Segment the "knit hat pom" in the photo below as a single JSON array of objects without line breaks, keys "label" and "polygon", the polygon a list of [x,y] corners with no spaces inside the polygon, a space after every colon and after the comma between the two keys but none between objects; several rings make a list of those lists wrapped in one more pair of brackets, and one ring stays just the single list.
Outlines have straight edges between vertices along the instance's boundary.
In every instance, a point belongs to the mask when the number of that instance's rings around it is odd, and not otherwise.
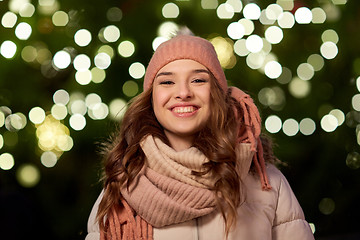
[{"label": "knit hat pom", "polygon": [[[238,101],[243,112],[243,123],[245,126],[245,131],[239,125],[238,134],[238,143],[249,142],[251,145],[251,151],[255,152],[253,159],[253,162],[258,173],[260,177],[262,188],[264,190],[270,190],[271,186],[268,180],[266,171],[265,160],[263,154],[263,148],[262,143],[260,138],[261,130],[261,120],[260,115],[258,109],[249,95],[245,93],[241,90],[235,87],[230,87],[231,96]],[[239,121],[241,117],[237,116]]]}]

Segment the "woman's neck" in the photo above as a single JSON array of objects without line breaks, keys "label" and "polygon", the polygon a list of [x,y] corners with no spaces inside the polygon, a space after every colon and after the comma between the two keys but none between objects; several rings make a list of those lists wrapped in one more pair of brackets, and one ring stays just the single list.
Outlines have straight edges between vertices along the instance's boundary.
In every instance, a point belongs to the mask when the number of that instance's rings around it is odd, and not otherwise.
[{"label": "woman's neck", "polygon": [[180,136],[173,133],[169,132],[165,130],[165,134],[167,137],[169,141],[171,146],[175,151],[179,152],[185,150],[189,148],[193,145],[194,136],[193,135],[189,136]]}]

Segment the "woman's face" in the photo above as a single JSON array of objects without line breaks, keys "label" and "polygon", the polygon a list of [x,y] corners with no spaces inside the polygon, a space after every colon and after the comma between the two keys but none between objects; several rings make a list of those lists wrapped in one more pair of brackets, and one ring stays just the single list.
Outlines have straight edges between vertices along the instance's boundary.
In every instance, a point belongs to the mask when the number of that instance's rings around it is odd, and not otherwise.
[{"label": "woman's face", "polygon": [[194,135],[204,127],[210,116],[210,83],[212,76],[205,66],[195,61],[186,59],[182,59],[171,62],[160,69],[155,78],[153,84],[153,90],[152,95],[153,107],[156,118],[163,127],[166,135],[171,143],[172,147],[176,148],[175,145],[182,144],[191,146]]}]

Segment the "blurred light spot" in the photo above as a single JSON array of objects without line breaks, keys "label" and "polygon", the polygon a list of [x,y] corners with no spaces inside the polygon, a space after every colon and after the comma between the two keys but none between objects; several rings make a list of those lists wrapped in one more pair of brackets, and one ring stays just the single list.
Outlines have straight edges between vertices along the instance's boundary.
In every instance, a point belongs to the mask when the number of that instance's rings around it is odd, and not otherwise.
[{"label": "blurred light spot", "polygon": [[99,53],[95,56],[94,61],[95,66],[99,68],[100,69],[106,69],[110,66],[111,62],[111,58],[108,54],[104,53]]},{"label": "blurred light spot", "polygon": [[261,14],[261,11],[259,6],[255,3],[250,3],[246,5],[245,6],[243,10],[243,14],[246,19],[255,20],[259,19]]},{"label": "blurred light spot", "polygon": [[227,33],[230,38],[235,39],[240,39],[244,36],[245,32],[243,25],[238,22],[231,22],[227,28]]},{"label": "blurred light spot", "polygon": [[70,117],[69,122],[70,125],[74,130],[79,131],[83,129],[86,125],[86,120],[84,116],[80,114],[76,113]]},{"label": "blurred light spot", "polygon": [[66,105],[69,101],[69,93],[66,91],[62,89],[59,90],[58,90],[54,93],[53,97],[53,101],[55,104],[59,104]]},{"label": "blurred light spot", "polygon": [[292,79],[292,74],[291,70],[285,67],[282,67],[282,71],[280,76],[275,80],[281,84],[285,84],[289,83]]},{"label": "blurred light spot", "polygon": [[5,121],[5,115],[0,109],[0,128],[4,125]]},{"label": "blurred light spot", "polygon": [[265,36],[266,40],[272,44],[276,44],[280,43],[283,38],[283,32],[280,27],[274,26],[270,26],[272,27],[267,28],[265,32]]},{"label": "blurred light spot", "polygon": [[11,0],[10,2],[9,0],[8,6],[11,11],[17,13],[19,12],[23,5],[27,4],[31,1],[29,0]]},{"label": "blurred light spot", "polygon": [[249,54],[250,52],[246,47],[246,40],[244,39],[239,39],[241,40],[237,40],[234,44],[234,52],[239,56],[245,56]]},{"label": "blurred light spot", "polygon": [[221,19],[231,19],[234,15],[234,9],[230,4],[224,3],[222,4],[220,4],[217,9],[217,16]]},{"label": "blurred light spot", "polygon": [[334,22],[338,20],[341,16],[341,12],[338,6],[337,6],[333,4],[327,3],[329,4],[324,4],[322,7],[326,14],[328,22]]},{"label": "blurred light spot", "polygon": [[37,51],[35,47],[31,46],[25,46],[22,50],[21,55],[22,59],[27,62],[31,62],[35,61],[35,60],[37,56]]},{"label": "blurred light spot", "polygon": [[352,99],[352,106],[354,110],[359,111],[360,111],[360,94],[357,94],[353,96]]},{"label": "blurred light spot", "polygon": [[280,27],[283,28],[292,28],[294,26],[295,22],[294,15],[292,13],[288,12],[284,12],[280,14],[277,20]]},{"label": "blurred light spot", "polygon": [[69,53],[63,50],[56,52],[53,58],[53,62],[56,67],[60,69],[64,69],[68,67],[70,65],[71,61],[71,57]]},{"label": "blurred light spot", "polygon": [[16,172],[16,176],[19,183],[24,187],[30,188],[35,186],[36,185],[37,185],[40,180],[40,172],[37,167],[31,164],[22,164],[17,170]]},{"label": "blurred light spot", "polygon": [[113,58],[115,54],[114,49],[110,46],[108,45],[104,45],[102,46],[98,49],[97,53],[105,53],[109,55],[111,59]]},{"label": "blurred light spot", "polygon": [[106,76],[106,74],[105,70],[97,68],[98,67],[95,67],[91,69],[92,81],[95,83],[100,83],[104,81]]},{"label": "blurred light spot", "polygon": [[85,103],[87,107],[91,109],[97,104],[101,103],[102,101],[101,97],[97,94],[95,93],[91,93],[87,95],[85,99]]},{"label": "blurred light spot", "polygon": [[129,57],[133,55],[135,51],[135,47],[133,43],[129,41],[126,40],[126,41],[121,42],[118,47],[118,53],[123,57]]},{"label": "blurred light spot", "polygon": [[63,151],[68,151],[72,148],[73,144],[73,140],[69,135],[69,129],[58,120],[52,117],[52,115],[47,115],[44,121],[41,125],[37,126],[36,135],[38,139],[38,145],[41,150],[46,151],[53,151],[61,153]]},{"label": "blurred light spot", "polygon": [[246,62],[248,66],[252,69],[257,69],[261,68],[265,60],[265,58],[266,56],[261,52],[257,53],[250,53],[246,58]]},{"label": "blurred light spot", "polygon": [[13,156],[9,153],[2,153],[0,156],[0,168],[3,170],[8,170],[12,169],[15,163],[14,160]]},{"label": "blurred light spot", "polygon": [[0,52],[4,57],[8,59],[13,58],[16,52],[17,48],[16,44],[14,42],[7,40],[2,43],[0,47]]},{"label": "blurred light spot", "polygon": [[283,8],[283,10],[291,11],[294,7],[294,1],[292,0],[278,0],[275,2]]},{"label": "blurred light spot", "polygon": [[234,12],[239,13],[240,13],[243,7],[241,0],[227,0],[226,3],[232,6],[234,10]]},{"label": "blurred light spot", "polygon": [[310,80],[314,75],[314,70],[312,66],[308,63],[303,63],[299,65],[297,69],[297,74],[300,79],[305,80]]},{"label": "blurred light spot", "polygon": [[135,79],[139,79],[143,77],[145,73],[145,68],[143,64],[138,62],[134,62],[136,63],[132,63],[129,68],[129,72],[130,76],[134,78]]},{"label": "blurred light spot", "polygon": [[322,214],[326,215],[330,215],[335,209],[335,203],[333,199],[329,198],[324,198],[320,201],[319,205],[319,209]]},{"label": "blurred light spot", "polygon": [[73,64],[75,69],[79,71],[83,70],[87,70],[89,69],[91,65],[91,61],[89,57],[87,55],[83,54],[78,54],[74,59]]},{"label": "blurred light spot", "polygon": [[50,168],[55,166],[57,162],[57,157],[55,153],[51,151],[46,151],[44,152],[43,152],[40,159],[42,164],[46,167]]},{"label": "blurred light spot", "polygon": [[295,13],[295,19],[297,23],[302,24],[309,24],[312,20],[312,14],[311,10],[306,7],[301,7],[297,9]]},{"label": "blurred light spot", "polygon": [[204,9],[216,9],[218,6],[218,0],[201,0],[201,7]]},{"label": "blurred light spot", "polygon": [[88,114],[90,117],[91,118],[95,120],[100,120],[104,119],[108,116],[109,112],[109,109],[107,105],[103,103],[97,103],[90,108],[92,109],[89,109]]},{"label": "blurred light spot", "polygon": [[70,106],[70,114],[76,114],[85,115],[87,110],[87,107],[84,101],[80,99],[76,99],[78,100],[74,100],[69,104]]},{"label": "blurred light spot", "polygon": [[314,8],[311,10],[313,18],[312,19],[312,23],[317,24],[321,24],[325,22],[326,20],[326,14],[324,10],[322,8],[318,7],[316,8]]},{"label": "blurred light spot", "polygon": [[309,225],[313,234],[314,234],[316,230],[315,225],[314,223],[309,223]]},{"label": "blurred light spot", "polygon": [[90,70],[84,70],[80,71],[77,71],[75,74],[75,80],[81,85],[88,85],[91,81],[92,77],[91,72]]},{"label": "blurred light spot", "polygon": [[272,115],[268,117],[267,118],[265,121],[265,127],[268,132],[273,133],[278,133],[281,129],[282,125],[282,121],[281,120],[278,116],[274,115]]},{"label": "blurred light spot", "polygon": [[168,3],[164,5],[162,9],[162,15],[166,18],[177,18],[179,14],[180,11],[178,6],[176,4],[172,3]]},{"label": "blurred light spot", "polygon": [[356,128],[356,136],[358,145],[360,145],[360,124],[358,124]]},{"label": "blurred light spot", "polygon": [[8,115],[5,120],[5,124],[6,128],[10,131],[15,131],[23,129],[26,125],[27,124],[27,120],[25,115],[21,113],[16,113],[14,114]]},{"label": "blurred light spot", "polygon": [[284,121],[283,126],[283,132],[288,136],[294,136],[298,133],[299,129],[299,124],[296,120],[292,119],[288,119]]},{"label": "blurred light spot", "polygon": [[157,37],[153,40],[152,45],[153,50],[155,51],[160,44],[168,40],[168,38],[164,37],[160,36],[162,37]]},{"label": "blurred light spot", "polygon": [[274,87],[270,88],[264,88],[260,90],[258,94],[258,98],[261,103],[266,106],[268,106],[273,110],[278,111],[282,110],[282,109],[285,104],[285,95],[283,91],[280,87]]},{"label": "blurred light spot", "polygon": [[339,39],[337,32],[331,29],[327,29],[329,30],[326,30],[322,33],[321,38],[323,42],[332,42],[336,44],[338,43]]},{"label": "blurred light spot", "polygon": [[260,36],[253,34],[255,35],[250,35],[246,40],[246,47],[250,52],[255,53],[260,52],[263,47],[263,41]]},{"label": "blurred light spot", "polygon": [[119,28],[114,25],[109,25],[111,26],[107,26],[104,30],[104,39],[109,42],[116,42],[120,37],[120,32]]},{"label": "blurred light spot", "polygon": [[117,22],[121,20],[123,15],[121,9],[117,7],[112,7],[108,9],[106,13],[107,19],[112,22]]},{"label": "blurred light spot", "polygon": [[213,45],[218,56],[218,58],[222,67],[226,69],[230,69],[234,67],[236,63],[236,58],[234,54],[233,47],[233,43],[230,39],[226,39],[221,37],[215,37],[210,40],[210,41]]},{"label": "blurred light spot", "polygon": [[316,129],[316,125],[315,123],[312,119],[308,118],[305,118],[301,120],[299,125],[300,129],[300,131],[302,134],[307,136],[313,134]]},{"label": "blurred light spot", "polygon": [[4,145],[4,139],[2,135],[0,133],[0,148],[1,150]]},{"label": "blurred light spot", "polygon": [[276,79],[277,78],[281,75],[282,71],[282,66],[276,61],[269,61],[265,66],[265,75],[272,79]]},{"label": "blurred light spot", "polygon": [[347,0],[332,0],[332,2],[336,5],[343,5],[347,3]]},{"label": "blurred light spot", "polygon": [[2,24],[4,28],[13,28],[15,25],[17,21],[17,15],[14,13],[9,11],[5,13],[2,18],[1,23]]},{"label": "blurred light spot", "polygon": [[360,75],[356,80],[356,85],[359,92],[360,92]]},{"label": "blurred light spot", "polygon": [[39,0],[38,11],[43,14],[46,15],[50,15],[57,11],[60,8],[59,3],[57,0]]},{"label": "blurred light spot", "polygon": [[52,21],[55,26],[65,26],[67,25],[69,21],[69,17],[67,13],[63,11],[58,11],[54,13],[52,17]]},{"label": "blurred light spot", "polygon": [[315,71],[318,71],[322,69],[324,65],[324,61],[323,57],[318,54],[313,54],[308,57],[307,62],[308,63],[313,67]]},{"label": "blurred light spot", "polygon": [[166,37],[164,38],[169,39],[176,34],[176,33],[179,29],[179,26],[175,23],[171,21],[165,21],[159,26],[157,32],[158,36],[162,37]]},{"label": "blurred light spot", "polygon": [[338,122],[338,126],[342,125],[344,123],[345,119],[345,115],[341,110],[337,109],[334,109],[330,111],[329,114],[334,116],[334,118],[335,116]]},{"label": "blurred light spot", "polygon": [[310,82],[308,81],[303,80],[299,78],[295,77],[296,78],[293,78],[289,84],[289,91],[294,97],[299,98],[303,98],[309,95],[311,88]]},{"label": "blurred light spot", "polygon": [[64,120],[68,113],[66,106],[65,106],[61,104],[54,104],[51,109],[51,114],[55,119],[60,120]]},{"label": "blurred light spot", "polygon": [[[271,52],[272,48],[272,44],[268,42],[265,38],[262,38],[263,42],[263,47],[261,51],[265,54],[267,54],[269,56],[276,56],[272,53]],[[276,57],[272,60],[276,60],[277,59]]]},{"label": "blurred light spot", "polygon": [[335,43],[331,42],[325,42],[321,45],[320,50],[321,54],[324,58],[328,59],[332,59],[335,58],[338,53],[338,49]]},{"label": "blurred light spot", "polygon": [[331,132],[335,131],[338,126],[339,126],[337,118],[334,116],[329,114],[324,116],[323,116],[320,123],[323,130],[327,132]]},{"label": "blurred light spot", "polygon": [[122,119],[123,116],[126,111],[127,107],[127,103],[125,100],[121,99],[115,99],[111,101],[109,105],[110,115],[110,117],[114,120],[118,120]]},{"label": "blurred light spot", "polygon": [[122,89],[125,95],[129,97],[131,97],[135,96],[138,92],[138,84],[134,81],[133,81],[129,80],[131,81],[126,81],[123,85]]},{"label": "blurred light spot", "polygon": [[36,107],[32,108],[29,112],[29,118],[31,122],[35,124],[39,124],[43,122],[45,119],[45,112],[42,108],[38,107]]},{"label": "blurred light spot", "polygon": [[262,10],[260,16],[259,20],[261,24],[266,25],[271,25],[275,23],[275,20],[269,19],[266,14],[266,10]]},{"label": "blurred light spot", "polygon": [[85,29],[81,29],[77,31],[74,36],[75,43],[79,46],[82,47],[89,45],[90,41],[91,43],[92,37],[90,31],[89,31]]},{"label": "blurred light spot", "polygon": [[283,13],[283,10],[281,6],[277,4],[271,4],[267,6],[266,11],[266,15],[268,19],[273,20],[277,20],[279,16]]},{"label": "blurred light spot", "polygon": [[254,24],[253,21],[252,21],[248,19],[243,18],[238,21],[241,25],[243,25],[245,32],[244,30],[244,35],[248,35],[252,34],[252,31],[253,33],[255,26],[254,28]]},{"label": "blurred light spot", "polygon": [[25,3],[27,4],[23,4],[19,12],[19,15],[22,17],[32,17],[35,11],[35,7],[30,3]]}]

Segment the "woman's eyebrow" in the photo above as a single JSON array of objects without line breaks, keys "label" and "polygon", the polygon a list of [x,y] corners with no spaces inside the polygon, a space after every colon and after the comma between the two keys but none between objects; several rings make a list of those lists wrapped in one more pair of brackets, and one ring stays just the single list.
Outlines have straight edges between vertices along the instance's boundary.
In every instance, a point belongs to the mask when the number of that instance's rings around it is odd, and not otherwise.
[{"label": "woman's eyebrow", "polygon": [[171,72],[161,72],[157,74],[155,78],[159,77],[160,76],[166,76],[173,75],[173,73]]},{"label": "woman's eyebrow", "polygon": [[210,72],[206,69],[196,69],[191,72],[196,73],[206,73],[210,75]]}]

